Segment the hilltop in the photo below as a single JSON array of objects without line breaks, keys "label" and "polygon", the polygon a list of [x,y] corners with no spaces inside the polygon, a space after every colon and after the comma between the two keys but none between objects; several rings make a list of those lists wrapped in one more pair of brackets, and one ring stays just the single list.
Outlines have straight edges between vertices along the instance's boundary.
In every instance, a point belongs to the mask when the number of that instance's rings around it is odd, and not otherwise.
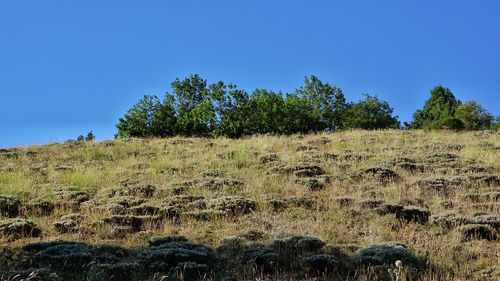
[{"label": "hilltop", "polygon": [[5,149],[0,150],[0,280],[161,280],[359,280],[390,279],[387,269],[394,269],[396,260],[402,260],[404,280],[490,280],[500,277],[498,264],[500,216],[500,133],[492,131],[468,132],[404,130],[356,131],[286,136],[251,136],[239,139],[219,138],[184,138],[180,137],[143,139],[126,138],[100,142],[80,141]]}]

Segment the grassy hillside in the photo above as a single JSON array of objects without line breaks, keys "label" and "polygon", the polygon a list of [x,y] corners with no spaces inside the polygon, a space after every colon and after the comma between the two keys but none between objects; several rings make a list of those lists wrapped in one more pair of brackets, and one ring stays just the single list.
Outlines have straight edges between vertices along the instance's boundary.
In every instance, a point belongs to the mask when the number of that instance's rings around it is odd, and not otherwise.
[{"label": "grassy hillside", "polygon": [[[387,269],[393,268],[396,260],[403,261],[403,280],[494,280],[500,277],[499,257],[500,197],[500,134],[493,132],[434,132],[393,130],[373,132],[359,131],[286,137],[258,136],[238,140],[193,138],[143,139],[125,139],[100,142],[71,142],[0,150],[0,276],[6,280],[58,280],[198,280],[201,275],[206,280],[370,280],[389,278]],[[39,242],[61,240],[53,243]]]}]

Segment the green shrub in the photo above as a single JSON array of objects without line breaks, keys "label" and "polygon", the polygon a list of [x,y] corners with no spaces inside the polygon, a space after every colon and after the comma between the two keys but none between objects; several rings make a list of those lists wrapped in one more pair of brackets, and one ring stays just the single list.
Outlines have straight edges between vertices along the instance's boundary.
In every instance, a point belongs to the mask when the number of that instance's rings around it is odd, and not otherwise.
[{"label": "green shrub", "polygon": [[478,103],[475,101],[470,101],[463,103],[454,96],[450,89],[442,86],[437,86],[432,89],[430,98],[425,103],[424,107],[416,111],[413,116],[413,121],[408,127],[412,128],[437,129],[470,130],[491,129],[495,129],[495,123],[492,115]]},{"label": "green shrub", "polygon": [[461,103],[454,95],[450,89],[440,85],[435,87],[431,91],[431,96],[427,99],[423,108],[418,110],[413,114],[413,118],[412,127],[417,128],[434,129],[440,120],[452,117],[454,117],[456,109]]},{"label": "green shrub", "polygon": [[465,103],[460,105],[456,110],[455,116],[463,122],[465,129],[469,130],[473,130],[488,129],[493,127],[494,123],[494,119],[492,115],[478,103],[475,101],[469,101]]},{"label": "green shrub", "polygon": [[447,117],[442,119],[441,119],[434,122],[429,125],[429,128],[434,129],[440,129],[459,130],[463,130],[465,127],[464,123],[461,119],[454,117]]},{"label": "green shrub", "polygon": [[350,104],[347,108],[344,119],[344,128],[373,129],[399,128],[401,123],[397,120],[397,116],[392,116],[393,111],[388,102],[380,100],[375,96],[373,97],[365,93],[364,99],[358,102]]}]

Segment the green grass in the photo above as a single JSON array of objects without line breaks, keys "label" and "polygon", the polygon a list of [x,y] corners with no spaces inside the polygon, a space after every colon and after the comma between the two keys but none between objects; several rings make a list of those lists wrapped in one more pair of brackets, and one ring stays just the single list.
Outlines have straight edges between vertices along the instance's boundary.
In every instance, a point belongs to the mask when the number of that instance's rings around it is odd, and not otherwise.
[{"label": "green grass", "polygon": [[91,191],[97,189],[99,184],[100,178],[101,173],[95,170],[91,169],[77,169],[73,171],[67,171],[62,173],[57,177],[57,181],[62,184],[67,186],[71,186],[73,188],[77,190],[84,190]]},{"label": "green grass", "polygon": [[29,192],[31,185],[31,180],[26,177],[20,173],[0,173],[0,194],[3,194],[18,197],[16,198],[21,198],[25,196],[27,192]]},{"label": "green grass", "polygon": [[77,159],[79,159],[82,161],[103,160],[108,160],[112,158],[113,157],[113,153],[103,148],[87,147],[82,148],[84,149],[78,150],[77,149],[76,155]]},{"label": "green grass", "polygon": [[231,151],[231,153],[228,158],[229,159],[225,162],[225,166],[229,168],[235,169],[237,170],[249,167],[254,163],[251,153],[246,147],[240,146],[235,150]]},{"label": "green grass", "polygon": [[154,172],[159,173],[163,171],[166,171],[170,169],[175,168],[175,166],[169,158],[163,158],[155,160],[151,163],[151,168]]}]

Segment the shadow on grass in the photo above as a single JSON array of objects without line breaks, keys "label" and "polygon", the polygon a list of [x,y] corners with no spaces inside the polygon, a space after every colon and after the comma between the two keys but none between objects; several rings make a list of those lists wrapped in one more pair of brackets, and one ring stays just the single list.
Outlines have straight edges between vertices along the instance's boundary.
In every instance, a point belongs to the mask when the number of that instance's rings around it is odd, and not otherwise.
[{"label": "shadow on grass", "polygon": [[364,280],[368,276],[374,280],[392,280],[387,271],[397,259],[402,261],[407,280],[414,280],[426,269],[425,261],[417,257],[403,245],[396,243],[388,243],[368,246],[364,248],[327,246],[325,242],[315,237],[305,236],[293,236],[276,240],[266,244],[254,242],[238,237],[227,239],[217,248],[192,243],[182,236],[165,236],[151,239],[147,247],[129,248],[108,244],[89,244],[71,241],[58,241],[40,242],[28,244],[19,249],[1,249],[0,254],[0,280],[168,280],[352,280]]}]

